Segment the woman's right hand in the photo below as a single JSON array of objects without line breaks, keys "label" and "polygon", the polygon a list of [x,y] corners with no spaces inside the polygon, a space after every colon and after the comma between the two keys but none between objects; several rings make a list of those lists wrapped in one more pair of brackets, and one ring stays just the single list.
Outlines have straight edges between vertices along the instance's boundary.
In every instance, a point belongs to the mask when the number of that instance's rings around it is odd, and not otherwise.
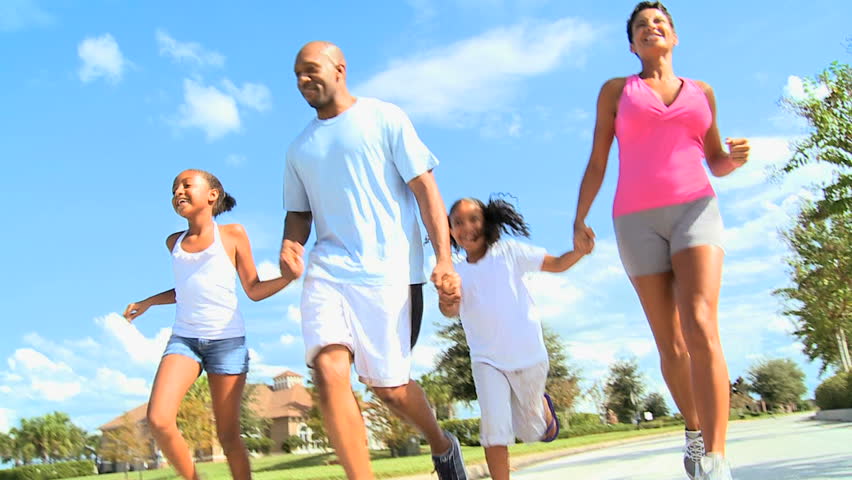
[{"label": "woman's right hand", "polygon": [[136,318],[144,313],[150,306],[149,302],[143,301],[130,303],[125,310],[123,316],[128,322],[132,322]]},{"label": "woman's right hand", "polygon": [[595,237],[594,231],[583,222],[575,222],[574,227],[574,236],[573,238],[574,250],[586,254],[590,253],[594,247]]}]

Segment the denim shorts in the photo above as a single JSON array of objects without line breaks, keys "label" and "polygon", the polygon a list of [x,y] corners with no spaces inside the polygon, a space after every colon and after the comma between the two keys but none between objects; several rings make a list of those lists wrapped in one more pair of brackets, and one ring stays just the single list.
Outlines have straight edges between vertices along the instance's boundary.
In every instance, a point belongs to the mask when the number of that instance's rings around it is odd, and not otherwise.
[{"label": "denim shorts", "polygon": [[183,355],[196,361],[201,365],[202,369],[210,374],[237,375],[248,373],[249,356],[244,336],[222,339],[207,339],[182,337],[174,334],[170,337],[162,357],[173,354]]}]

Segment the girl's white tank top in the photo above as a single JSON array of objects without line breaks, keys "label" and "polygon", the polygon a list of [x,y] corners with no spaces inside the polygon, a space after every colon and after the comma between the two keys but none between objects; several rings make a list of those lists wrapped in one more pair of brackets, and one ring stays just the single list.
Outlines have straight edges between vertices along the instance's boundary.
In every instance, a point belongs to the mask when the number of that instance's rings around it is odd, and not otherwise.
[{"label": "girl's white tank top", "polygon": [[244,323],[238,307],[236,292],[236,270],[223,245],[218,225],[214,221],[214,242],[202,252],[193,253],[183,250],[181,244],[187,232],[181,233],[172,250],[173,269],[175,280],[176,306],[176,317],[172,333],[179,336],[191,338],[218,339],[238,337],[245,335]]}]

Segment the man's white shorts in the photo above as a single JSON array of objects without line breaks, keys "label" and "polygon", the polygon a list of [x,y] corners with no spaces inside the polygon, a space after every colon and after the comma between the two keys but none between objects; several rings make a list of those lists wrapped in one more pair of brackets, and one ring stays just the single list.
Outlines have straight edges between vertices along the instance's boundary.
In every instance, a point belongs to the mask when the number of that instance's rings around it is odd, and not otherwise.
[{"label": "man's white shorts", "polygon": [[527,443],[535,442],[541,440],[547,430],[546,417],[543,403],[549,363],[545,361],[524,369],[508,371],[501,370],[483,362],[472,362],[472,371],[481,412],[480,427],[480,443],[484,447],[513,445],[516,437]]},{"label": "man's white shorts", "polygon": [[306,363],[310,368],[319,351],[328,345],[344,345],[353,353],[356,372],[361,382],[373,387],[393,387],[407,384],[410,379],[411,355],[411,292],[409,284],[373,286],[338,283],[309,277],[304,283],[301,302],[302,330],[306,351]]}]

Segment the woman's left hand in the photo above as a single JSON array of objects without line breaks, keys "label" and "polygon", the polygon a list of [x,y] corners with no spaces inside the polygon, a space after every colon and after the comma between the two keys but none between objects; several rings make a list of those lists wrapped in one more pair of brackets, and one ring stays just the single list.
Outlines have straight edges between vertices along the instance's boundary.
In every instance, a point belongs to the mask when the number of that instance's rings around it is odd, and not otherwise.
[{"label": "woman's left hand", "polygon": [[729,150],[729,156],[731,160],[741,166],[747,162],[748,160],[750,148],[747,138],[726,138],[725,142]]}]

